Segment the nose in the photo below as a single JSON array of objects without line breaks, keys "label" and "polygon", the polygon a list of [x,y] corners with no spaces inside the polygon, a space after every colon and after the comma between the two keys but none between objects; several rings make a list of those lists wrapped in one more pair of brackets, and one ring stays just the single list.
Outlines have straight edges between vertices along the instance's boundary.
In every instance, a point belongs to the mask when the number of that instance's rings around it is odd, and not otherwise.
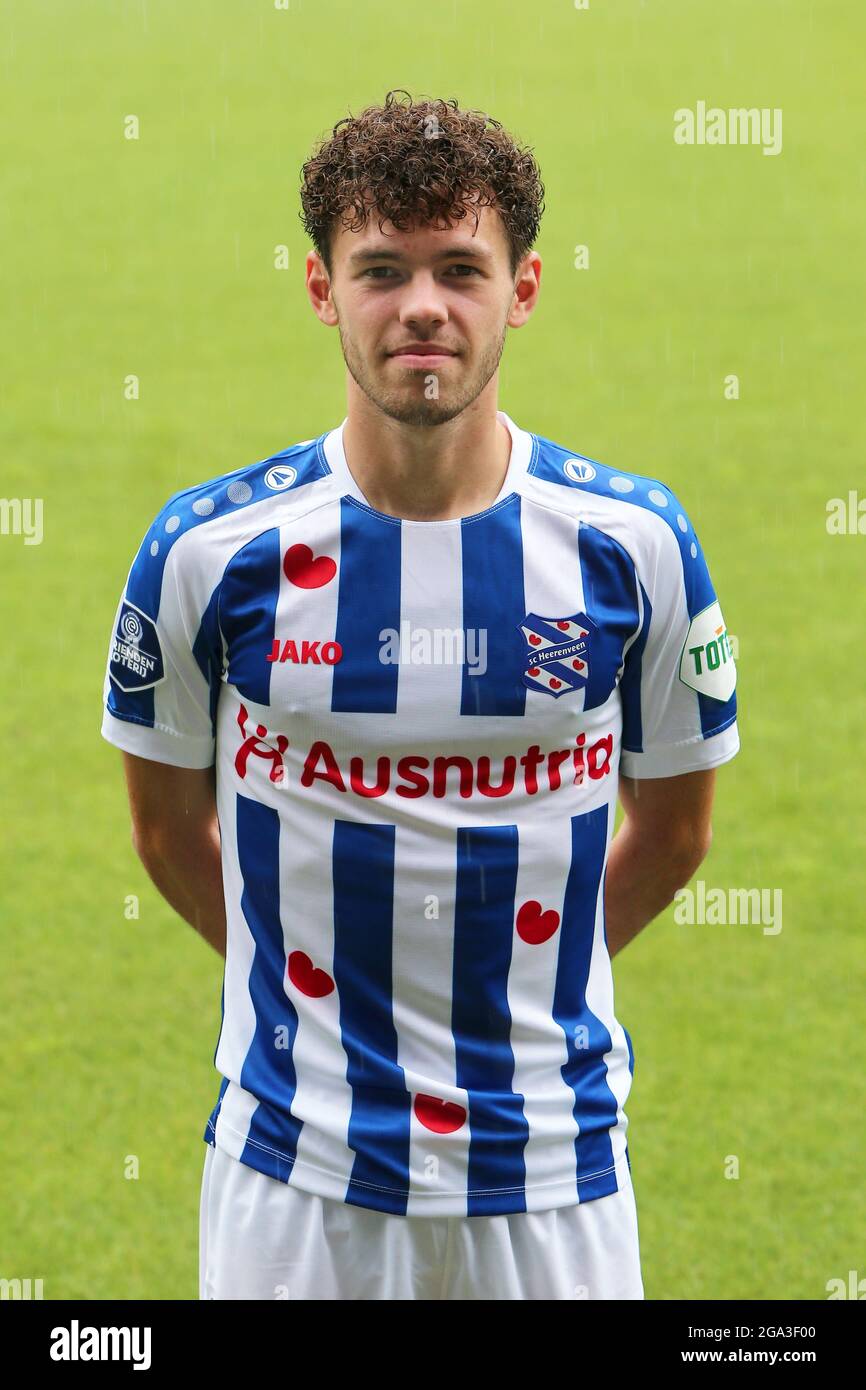
[{"label": "nose", "polygon": [[448,313],[443,292],[431,271],[417,271],[412,273],[400,297],[399,317],[402,325],[417,325],[422,331],[422,335],[438,325],[447,321]]}]

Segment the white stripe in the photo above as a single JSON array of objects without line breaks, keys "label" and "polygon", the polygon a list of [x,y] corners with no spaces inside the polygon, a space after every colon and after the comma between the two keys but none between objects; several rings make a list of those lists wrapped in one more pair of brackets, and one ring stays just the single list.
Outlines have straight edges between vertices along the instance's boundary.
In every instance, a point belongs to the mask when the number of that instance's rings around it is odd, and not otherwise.
[{"label": "white stripe", "polygon": [[255,943],[241,908],[243,886],[237,847],[236,802],[232,776],[226,776],[228,764],[223,757],[217,764],[217,803],[221,834],[221,856],[227,920],[227,951],[224,980],[224,1018],[214,1065],[231,1083],[223,1096],[216,1124],[216,1143],[235,1158],[240,1157],[258,1100],[240,1087],[240,1079],[243,1065],[256,1030],[256,1018],[249,986]]},{"label": "white stripe", "polygon": [[[611,1047],[604,1055],[607,1072],[607,1084],[617,1102],[617,1126],[610,1133],[614,1162],[618,1168],[618,1185],[621,1189],[625,1184],[621,1166],[625,1161],[627,1120],[623,1108],[631,1087],[632,1078],[629,1066],[628,1046],[624,1031],[614,1014],[613,982],[611,961],[604,938],[603,873],[597,897],[592,952],[586,994],[586,1005],[605,1027],[611,1037]],[[612,797],[608,809],[608,822],[605,867],[615,820],[616,801]]]},{"label": "white stripe", "polygon": [[[347,1058],[341,1037],[339,992],[336,987],[324,997],[311,997],[290,978],[287,969],[283,977],[284,989],[299,1016],[293,1051],[297,1087],[291,1105],[293,1115],[303,1123],[297,1142],[297,1162],[336,1174],[345,1192],[356,1156],[347,1144],[353,1093],[347,1079]],[[331,872],[334,820],[304,816],[296,798],[289,793],[285,799],[280,837],[281,912],[287,961],[294,951],[306,954],[315,969],[325,971],[334,981],[334,904]]]},{"label": "white stripe", "polygon": [[[524,1150],[527,1210],[541,1209],[550,1203],[551,1184],[561,1185],[563,1174],[573,1173],[575,1200],[577,1191],[574,1142],[578,1127],[574,1117],[575,1093],[562,1076],[561,1068],[568,1060],[567,1040],[553,1013],[565,894],[572,856],[571,819],[566,814],[544,827],[528,822],[519,827],[519,858],[516,891],[512,958],[508,984],[508,1002],[512,1017],[510,1039],[515,1061],[513,1091],[524,1097],[524,1115],[529,1126],[529,1137]],[[560,919],[556,931],[546,941],[532,945],[518,934],[516,922],[522,904],[537,901],[544,911],[555,911]]]},{"label": "white stripe", "polygon": [[[246,728],[252,734],[257,724],[274,718],[271,708],[241,699],[233,686],[225,685],[220,702],[218,738],[222,752],[221,769],[226,785],[225,802],[240,793],[277,812],[280,822],[279,850],[280,916],[283,939],[282,985],[299,1018],[292,1053],[297,1089],[291,1100],[291,1114],[301,1123],[296,1150],[297,1162],[323,1168],[347,1183],[355,1156],[347,1145],[352,1092],[346,1079],[347,1060],[341,1038],[338,990],[319,998],[311,997],[289,979],[287,965],[292,952],[305,953],[314,968],[323,970],[334,979],[334,923],[331,867],[334,820],[332,811],[312,815],[304,794],[298,795],[302,749],[292,741],[284,756],[284,781],[270,781],[271,760],[250,756],[244,778],[235,769],[235,754],[241,743],[236,714],[242,702],[248,712]],[[240,892],[226,890],[232,916],[229,931],[245,943],[251,936],[240,906]],[[232,813],[227,833],[236,844],[235,817]],[[278,729],[269,727],[267,742],[274,747]],[[247,979],[253,954],[243,951]],[[238,871],[236,853],[232,857],[232,881]]]},{"label": "white stripe", "polygon": [[[393,969],[393,1016],[398,1042],[398,1056],[412,1100],[410,1127],[410,1189],[407,1216],[424,1211],[432,1194],[453,1193],[461,1205],[466,1199],[469,1137],[468,1117],[459,1131],[438,1134],[416,1117],[415,1102],[419,1092],[468,1109],[468,1094],[456,1085],[456,1054],[451,1022],[456,857],[454,824],[433,828],[404,820],[396,830],[395,861]],[[450,743],[429,745],[431,710],[445,713],[451,730],[459,718],[463,672],[461,644],[448,642],[448,632],[462,636],[462,527],[428,529],[404,524],[401,529],[401,633],[410,639],[401,649],[396,724],[406,753],[450,751]],[[429,653],[436,654],[435,629],[440,631],[439,655],[457,659],[424,664],[404,659],[423,652],[416,643],[427,637]]]},{"label": "white stripe", "polygon": [[[297,519],[280,528],[280,564],[279,587],[275,616],[275,635],[280,643],[280,655],[287,640],[295,641],[298,658],[303,657],[303,640],[320,643],[317,652],[320,660],[274,662],[270,669],[270,706],[282,714],[297,715],[310,710],[330,711],[334,673],[339,663],[330,664],[321,659],[322,644],[336,641],[341,552],[341,504],[338,497],[299,523]],[[334,578],[316,588],[305,588],[288,579],[284,567],[285,557],[293,546],[308,546],[314,561],[330,559],[336,564]],[[284,732],[291,734],[288,724]]]}]

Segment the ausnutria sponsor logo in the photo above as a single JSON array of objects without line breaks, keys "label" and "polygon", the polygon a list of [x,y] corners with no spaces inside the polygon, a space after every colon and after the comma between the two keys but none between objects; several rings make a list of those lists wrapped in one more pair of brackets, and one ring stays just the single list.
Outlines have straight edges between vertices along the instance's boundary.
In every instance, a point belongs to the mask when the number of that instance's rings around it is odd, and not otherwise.
[{"label": "ausnutria sponsor logo", "polygon": [[[455,794],[465,799],[474,796],[498,798],[516,794],[535,795],[541,790],[555,791],[567,784],[582,786],[611,775],[614,752],[614,736],[611,732],[588,744],[584,732],[575,736],[573,747],[545,752],[535,743],[519,756],[511,753],[503,758],[501,768],[494,768],[488,755],[473,759],[459,754],[433,756],[409,754],[400,757],[392,768],[392,760],[386,753],[367,763],[361,756],[352,756],[342,764],[329,743],[318,739],[306,753],[299,778],[300,787],[308,788],[319,782],[328,783],[341,793],[351,792],[366,799],[384,796],[392,789],[399,796],[410,800],[429,795],[440,798]],[[241,702],[237,719],[242,737],[234,763],[239,778],[245,780],[254,767],[267,766],[269,781],[288,786],[284,757],[291,743],[288,736],[251,723],[247,709]]]}]

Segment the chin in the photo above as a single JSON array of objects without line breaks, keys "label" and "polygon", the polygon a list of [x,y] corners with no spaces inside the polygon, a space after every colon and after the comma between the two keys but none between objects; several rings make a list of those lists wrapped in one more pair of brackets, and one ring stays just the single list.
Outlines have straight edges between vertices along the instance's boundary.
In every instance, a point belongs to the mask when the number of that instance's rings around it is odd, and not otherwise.
[{"label": "chin", "polygon": [[401,423],[419,425],[433,425],[445,423],[459,413],[462,408],[451,405],[441,400],[425,400],[416,401],[400,400],[391,400],[380,403],[380,408],[391,418]]}]

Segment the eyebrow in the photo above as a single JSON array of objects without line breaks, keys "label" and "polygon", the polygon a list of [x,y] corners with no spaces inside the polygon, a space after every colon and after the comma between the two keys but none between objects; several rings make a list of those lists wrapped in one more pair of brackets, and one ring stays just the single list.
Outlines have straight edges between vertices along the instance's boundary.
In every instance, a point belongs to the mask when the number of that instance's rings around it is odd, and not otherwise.
[{"label": "eyebrow", "polygon": [[[402,262],[408,258],[401,252],[384,248],[380,249],[358,249],[349,255],[349,265],[359,265],[374,261],[388,260]],[[448,259],[474,260],[484,262],[490,261],[491,257],[488,251],[479,249],[471,244],[462,244],[437,253],[434,259],[440,261]]]}]

